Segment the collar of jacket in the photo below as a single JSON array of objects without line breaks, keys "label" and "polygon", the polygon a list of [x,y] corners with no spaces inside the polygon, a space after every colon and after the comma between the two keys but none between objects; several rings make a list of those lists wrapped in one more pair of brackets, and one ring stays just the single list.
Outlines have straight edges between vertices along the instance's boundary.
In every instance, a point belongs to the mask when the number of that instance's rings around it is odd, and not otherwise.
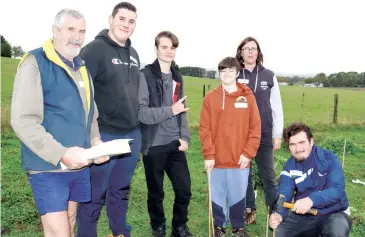
[{"label": "collar of jacket", "polygon": [[[153,63],[148,66],[151,70],[153,74],[155,74],[158,78],[162,78],[162,74],[160,65],[158,59],[156,59]],[[173,80],[177,82],[182,82],[182,79],[180,75],[172,65],[171,64],[170,71],[171,71]]]},{"label": "collar of jacket", "polygon": [[259,72],[265,69],[265,67],[260,63],[261,64],[256,64],[256,65],[252,70],[252,71],[249,70],[244,68],[244,65],[242,68],[243,71],[247,71],[247,72],[256,74],[257,71],[259,71]]},{"label": "collar of jacket", "polygon": [[[67,71],[68,69],[66,66],[66,65],[62,59],[56,51],[53,44],[52,39],[48,39],[43,45],[42,47],[44,52],[45,52],[46,57],[51,61],[61,67]],[[84,62],[78,56],[74,58],[75,65],[79,65],[79,68],[83,66],[84,66]]]},{"label": "collar of jacket", "polygon": [[[307,159],[309,159],[311,156],[312,162],[316,165],[319,172],[324,173],[328,172],[329,171],[331,159],[326,157],[326,156],[323,149],[315,144],[314,144],[311,152]],[[293,156],[292,158],[295,160],[295,159]]]},{"label": "collar of jacket", "polygon": [[75,71],[80,70],[78,69],[84,65],[84,63],[79,56],[75,57],[72,62],[67,59],[60,54],[56,49],[55,51],[60,58],[68,67],[73,69]]}]

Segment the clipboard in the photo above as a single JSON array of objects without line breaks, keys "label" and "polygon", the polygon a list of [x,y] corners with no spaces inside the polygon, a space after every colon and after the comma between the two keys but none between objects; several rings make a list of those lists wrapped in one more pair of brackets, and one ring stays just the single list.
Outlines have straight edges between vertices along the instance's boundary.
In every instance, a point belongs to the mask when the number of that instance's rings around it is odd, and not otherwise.
[{"label": "clipboard", "polygon": [[[110,156],[110,157],[123,154],[129,153],[131,152],[131,148],[130,147],[129,142],[133,140],[134,139],[115,139],[115,140],[104,142],[96,146],[92,147],[88,149],[85,149],[83,158],[86,160],[91,160],[99,157],[106,156]],[[61,162],[60,163],[62,171],[63,170],[67,170],[69,168],[66,166]]]}]

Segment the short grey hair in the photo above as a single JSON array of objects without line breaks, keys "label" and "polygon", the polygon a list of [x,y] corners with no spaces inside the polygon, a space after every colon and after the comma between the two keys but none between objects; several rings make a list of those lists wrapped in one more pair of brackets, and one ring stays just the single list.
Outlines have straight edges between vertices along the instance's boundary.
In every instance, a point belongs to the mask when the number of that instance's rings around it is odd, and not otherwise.
[{"label": "short grey hair", "polygon": [[80,12],[74,9],[63,9],[57,14],[54,20],[54,24],[57,28],[61,28],[62,24],[64,23],[64,19],[66,16],[70,16],[75,18],[78,19],[84,19],[84,15]]}]

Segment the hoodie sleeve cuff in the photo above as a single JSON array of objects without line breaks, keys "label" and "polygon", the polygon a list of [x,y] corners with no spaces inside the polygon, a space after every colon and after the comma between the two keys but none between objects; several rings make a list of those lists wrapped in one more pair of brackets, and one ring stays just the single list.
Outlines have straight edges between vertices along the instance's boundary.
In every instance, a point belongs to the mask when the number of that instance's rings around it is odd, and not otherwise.
[{"label": "hoodie sleeve cuff", "polygon": [[215,159],[214,155],[207,155],[209,156],[204,156],[204,160],[214,160]]},{"label": "hoodie sleeve cuff", "polygon": [[244,151],[243,150],[242,155],[243,155],[248,159],[251,161],[252,161],[253,157],[252,157],[247,153]]},{"label": "hoodie sleeve cuff", "polygon": [[276,138],[282,139],[282,134],[278,134],[280,133],[274,134],[274,132],[272,137],[273,139]]},{"label": "hoodie sleeve cuff", "polygon": [[190,142],[190,138],[186,136],[182,136],[181,139],[185,141],[189,144]]}]

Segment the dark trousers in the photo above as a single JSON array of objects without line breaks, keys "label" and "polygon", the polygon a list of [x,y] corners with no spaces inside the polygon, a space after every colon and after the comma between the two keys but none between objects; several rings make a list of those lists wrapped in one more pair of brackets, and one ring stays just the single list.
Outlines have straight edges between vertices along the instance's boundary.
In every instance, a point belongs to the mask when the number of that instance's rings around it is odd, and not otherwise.
[{"label": "dark trousers", "polygon": [[188,222],[188,207],[191,196],[191,182],[186,157],[184,152],[178,150],[180,143],[179,141],[175,141],[166,145],[151,147],[148,152],[148,154],[143,156],[144,165],[148,191],[148,196],[147,205],[152,227],[158,227],[166,222],[163,205],[164,194],[163,185],[165,171],[171,181],[175,193],[175,197],[173,209],[173,213],[172,226],[175,228]]},{"label": "dark trousers", "polygon": [[[270,210],[273,208],[276,201],[277,191],[277,187],[275,179],[274,158],[273,151],[273,147],[263,147],[261,146],[258,151],[256,157],[253,159],[256,163],[260,177],[262,181],[265,195],[266,206],[270,206]],[[254,179],[252,170],[251,166],[247,190],[246,199],[246,208],[250,208],[256,210],[255,196],[254,191]]]},{"label": "dark trousers", "polygon": [[276,230],[276,237],[318,237],[318,236],[325,237],[348,237],[351,229],[352,222],[350,218],[346,213],[342,212],[339,212],[324,216],[299,215],[293,213],[289,213],[288,217],[280,224]]},{"label": "dark trousers", "polygon": [[99,165],[93,165],[90,167],[91,185],[91,201],[86,203],[80,203],[78,209],[78,216],[77,218],[78,226],[77,237],[97,237],[97,224],[103,204],[106,203],[106,210],[110,228],[114,236],[117,236],[122,234],[126,237],[130,237],[131,227],[126,221],[128,205],[128,199],[130,188],[130,184],[140,155],[141,139],[141,135],[140,128],[138,127],[128,134],[122,134],[118,135],[101,133],[101,138],[104,142],[116,139],[134,139],[130,143],[132,153],[119,156],[113,157],[107,162]]}]

